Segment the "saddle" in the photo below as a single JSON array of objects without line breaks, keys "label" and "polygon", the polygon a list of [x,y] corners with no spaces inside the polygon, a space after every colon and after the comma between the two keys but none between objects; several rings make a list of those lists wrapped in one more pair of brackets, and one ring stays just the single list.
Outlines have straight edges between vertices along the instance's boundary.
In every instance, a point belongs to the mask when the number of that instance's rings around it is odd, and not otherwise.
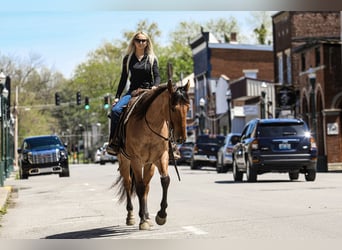
[{"label": "saddle", "polygon": [[138,88],[138,89],[132,92],[131,95],[132,97],[127,105],[123,107],[123,111],[120,116],[118,124],[115,131],[114,132],[113,138],[110,138],[110,142],[111,146],[114,150],[116,152],[124,151],[125,149],[126,126],[125,126],[137,103],[143,95],[146,92],[150,90],[148,89],[144,89]]}]

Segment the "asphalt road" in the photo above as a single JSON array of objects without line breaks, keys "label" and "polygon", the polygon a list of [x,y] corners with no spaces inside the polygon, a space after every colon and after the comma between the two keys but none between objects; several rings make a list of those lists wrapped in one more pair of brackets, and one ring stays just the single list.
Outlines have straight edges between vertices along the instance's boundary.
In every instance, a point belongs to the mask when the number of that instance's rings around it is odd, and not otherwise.
[{"label": "asphalt road", "polygon": [[[0,239],[181,239],[278,240],[299,240],[342,239],[342,173],[318,173],[316,182],[306,182],[302,174],[298,181],[290,182],[287,174],[266,174],[259,176],[257,183],[234,183],[231,171],[226,174],[218,174],[212,169],[192,170],[187,166],[180,166],[181,181],[179,183],[174,167],[170,166],[171,181],[168,200],[168,220],[164,226],[155,225],[149,231],[138,231],[138,224],[131,226],[125,226],[125,204],[119,204],[116,195],[116,189],[110,188],[118,175],[117,164],[107,164],[103,166],[92,164],[87,165],[70,165],[70,178],[60,178],[56,175],[31,177],[27,180],[8,179],[5,185],[11,185],[14,190],[7,213],[0,219]],[[152,180],[149,201],[149,211],[153,220],[159,208],[161,193],[160,180],[157,171]],[[136,222],[138,222],[138,212],[137,199],[134,200]]]}]

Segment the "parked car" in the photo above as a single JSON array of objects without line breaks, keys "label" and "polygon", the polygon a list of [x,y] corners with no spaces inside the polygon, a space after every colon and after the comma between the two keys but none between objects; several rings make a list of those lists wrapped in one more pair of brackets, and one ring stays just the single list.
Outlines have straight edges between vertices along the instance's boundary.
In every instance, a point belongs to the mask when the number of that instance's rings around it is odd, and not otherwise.
[{"label": "parked car", "polygon": [[117,162],[118,161],[117,156],[115,156],[107,153],[109,152],[106,151],[107,145],[108,147],[108,142],[105,142],[102,147],[102,149],[100,159],[100,165],[103,165],[108,162],[113,163]]},{"label": "parked car", "polygon": [[52,135],[43,135],[41,136],[34,136],[25,138],[22,143],[21,148],[18,149],[19,157],[19,173],[20,179],[26,179],[30,176],[36,175],[51,174],[59,174],[60,177],[70,177],[68,159],[68,154],[66,144],[64,144],[58,136]]},{"label": "parked car", "polygon": [[94,163],[100,163],[101,156],[103,149],[102,147],[98,147],[95,152],[94,157]]},{"label": "parked car", "polygon": [[299,173],[304,173],[306,181],[314,181],[316,176],[317,150],[316,142],[311,135],[307,125],[302,119],[253,119],[245,126],[241,135],[240,140],[234,147],[233,152],[233,175],[235,181],[242,181],[243,177],[243,173],[246,173],[248,183],[257,181],[257,175],[269,172],[281,172],[288,173],[290,180],[297,180],[299,177]]},{"label": "parked car", "polygon": [[233,162],[232,153],[234,145],[239,141],[240,137],[241,134],[237,133],[230,133],[226,136],[224,144],[218,151],[217,154],[217,158],[216,167],[217,173],[226,173],[229,171],[228,170],[232,169]]},{"label": "parked car", "polygon": [[204,134],[206,135],[199,135],[196,140],[195,144],[193,148],[192,157],[190,163],[191,170],[192,169],[197,169],[203,166],[209,166],[216,167],[217,155],[218,150],[222,146],[224,142],[225,136],[221,135],[210,135]]},{"label": "parked car", "polygon": [[177,163],[182,164],[186,164],[190,165],[194,144],[193,142],[186,142],[182,144],[181,144],[179,148],[180,156],[180,157],[177,161]]}]

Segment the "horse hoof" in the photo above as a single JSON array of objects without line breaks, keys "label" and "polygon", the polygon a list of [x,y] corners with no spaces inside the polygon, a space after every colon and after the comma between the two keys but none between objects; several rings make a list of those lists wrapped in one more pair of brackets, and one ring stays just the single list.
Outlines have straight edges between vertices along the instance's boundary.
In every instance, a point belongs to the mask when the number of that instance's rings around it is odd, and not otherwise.
[{"label": "horse hoof", "polygon": [[126,225],[129,226],[136,224],[135,223],[135,219],[133,218],[127,218],[126,221]]},{"label": "horse hoof", "polygon": [[150,227],[152,227],[154,225],[151,219],[147,219],[146,221],[147,221]]},{"label": "horse hoof", "polygon": [[143,221],[145,222],[140,223],[139,228],[141,230],[149,230],[150,229],[150,225],[148,221]]},{"label": "horse hoof", "polygon": [[155,218],[156,223],[159,225],[164,225],[166,222],[166,216],[165,218],[161,218],[161,217],[157,215]]}]

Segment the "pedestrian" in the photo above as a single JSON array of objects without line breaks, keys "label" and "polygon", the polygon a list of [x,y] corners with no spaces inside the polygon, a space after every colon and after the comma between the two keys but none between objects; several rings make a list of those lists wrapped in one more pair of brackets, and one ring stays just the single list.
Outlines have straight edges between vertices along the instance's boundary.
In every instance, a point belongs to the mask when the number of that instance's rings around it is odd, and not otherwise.
[{"label": "pedestrian", "polygon": [[[157,57],[154,54],[152,41],[148,35],[141,31],[134,34],[129,43],[126,54],[123,59],[121,75],[116,95],[111,111],[111,124],[109,140],[109,144],[107,148],[107,152],[113,154],[117,154],[119,147],[114,137],[115,135],[115,130],[118,124],[120,116],[123,110],[123,107],[127,105],[131,97],[132,92],[138,88],[147,89],[156,88],[160,83],[160,77]],[[128,90],[121,99],[120,98],[127,84],[127,79],[131,82]]]}]

